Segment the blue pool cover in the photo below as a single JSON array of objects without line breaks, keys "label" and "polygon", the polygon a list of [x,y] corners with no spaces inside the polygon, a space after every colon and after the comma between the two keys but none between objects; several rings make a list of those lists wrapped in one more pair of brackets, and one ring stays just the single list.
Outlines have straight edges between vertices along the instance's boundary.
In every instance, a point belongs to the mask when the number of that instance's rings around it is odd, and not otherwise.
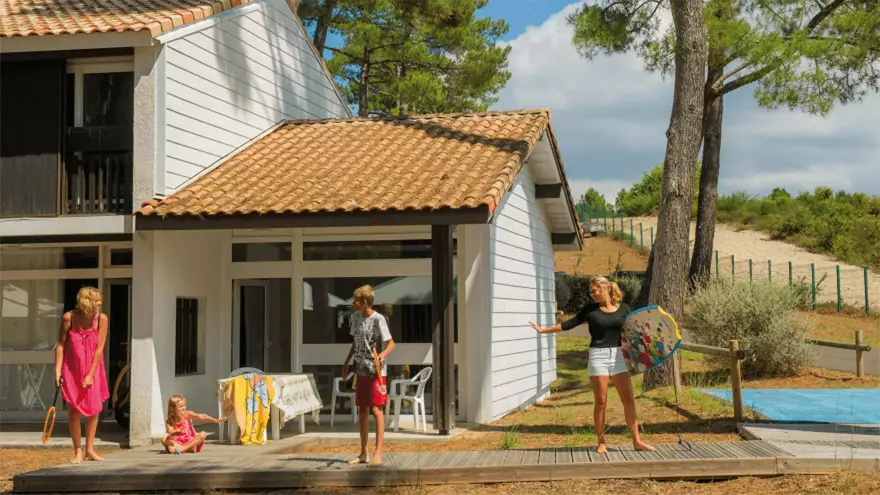
[{"label": "blue pool cover", "polygon": [[[743,389],[743,405],[774,421],[870,424],[880,424],[880,389]],[[710,389],[700,389],[699,391],[731,402],[732,390]]]}]

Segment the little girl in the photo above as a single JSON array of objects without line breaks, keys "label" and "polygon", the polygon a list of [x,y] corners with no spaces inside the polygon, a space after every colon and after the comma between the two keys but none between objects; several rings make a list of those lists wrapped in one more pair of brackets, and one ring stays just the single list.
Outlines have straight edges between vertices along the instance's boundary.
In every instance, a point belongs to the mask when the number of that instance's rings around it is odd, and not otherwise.
[{"label": "little girl", "polygon": [[218,424],[225,421],[226,417],[216,419],[207,415],[197,413],[187,410],[186,399],[179,395],[174,395],[169,399],[166,423],[166,436],[163,442],[167,452],[174,454],[200,452],[207,436],[205,432],[196,433],[193,426],[192,419]]}]

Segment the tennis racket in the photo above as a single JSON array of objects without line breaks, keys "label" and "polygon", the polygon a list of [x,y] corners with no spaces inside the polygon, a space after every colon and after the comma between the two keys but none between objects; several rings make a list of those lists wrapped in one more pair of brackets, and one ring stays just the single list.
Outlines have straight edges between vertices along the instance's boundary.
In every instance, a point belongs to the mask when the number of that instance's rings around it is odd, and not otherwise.
[{"label": "tennis racket", "polygon": [[42,433],[42,443],[45,444],[49,441],[54,427],[56,415],[56,410],[55,405],[57,402],[61,382],[59,379],[59,384],[56,388],[52,405],[47,412]]}]

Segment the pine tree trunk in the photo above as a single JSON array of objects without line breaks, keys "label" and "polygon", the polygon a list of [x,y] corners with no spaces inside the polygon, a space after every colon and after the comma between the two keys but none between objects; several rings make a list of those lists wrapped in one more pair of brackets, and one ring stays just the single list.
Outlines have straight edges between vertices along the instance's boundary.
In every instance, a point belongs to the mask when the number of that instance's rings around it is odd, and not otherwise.
[{"label": "pine tree trunk", "polygon": [[723,73],[723,54],[709,54],[710,63],[705,91],[705,101],[703,123],[703,154],[699,193],[695,240],[689,278],[691,289],[695,288],[699,283],[708,280],[711,275],[712,259],[714,241],[722,133],[723,107],[723,96],[712,89],[712,85]]},{"label": "pine tree trunk", "polygon": [[318,54],[323,58],[324,54],[323,54],[326,43],[327,36],[330,26],[333,13],[338,3],[338,0],[325,0],[321,6],[321,10],[316,19],[315,30],[313,37],[313,41]]},{"label": "pine tree trunk", "polygon": [[365,45],[364,52],[364,58],[360,70],[360,79],[358,87],[358,117],[369,117],[369,79],[371,66],[369,56],[370,54],[368,49]]},{"label": "pine tree trunk", "polygon": [[[667,141],[657,235],[653,253],[652,274],[648,302],[661,306],[680,322],[682,317],[687,286],[687,259],[688,237],[693,195],[693,183],[702,135],[705,72],[707,65],[707,35],[703,15],[703,2],[699,0],[673,0],[672,10],[676,36],[675,79],[673,104]],[[644,380],[645,391],[673,384],[672,359],[664,364],[648,372]]]}]

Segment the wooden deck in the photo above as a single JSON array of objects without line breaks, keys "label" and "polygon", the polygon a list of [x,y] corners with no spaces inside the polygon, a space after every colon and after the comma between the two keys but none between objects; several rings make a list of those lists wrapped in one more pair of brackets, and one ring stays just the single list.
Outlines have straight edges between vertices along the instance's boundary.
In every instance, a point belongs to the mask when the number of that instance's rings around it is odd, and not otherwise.
[{"label": "wooden deck", "polygon": [[839,469],[880,470],[880,458],[801,459],[781,448],[764,441],[659,445],[657,452],[636,452],[630,447],[615,447],[607,454],[598,454],[594,448],[573,448],[499,451],[460,451],[405,453],[387,453],[383,467],[350,466],[345,462],[351,454],[308,454],[246,453],[247,447],[239,447],[238,454],[222,449],[211,454],[211,446],[198,455],[173,456],[161,453],[154,449],[139,449],[108,456],[104,462],[53,467],[14,476],[14,493],[99,492],[189,490],[249,490],[335,486],[371,486],[528,481],[544,481],[579,478],[721,479],[742,476],[769,476],[799,473],[823,473]]}]

